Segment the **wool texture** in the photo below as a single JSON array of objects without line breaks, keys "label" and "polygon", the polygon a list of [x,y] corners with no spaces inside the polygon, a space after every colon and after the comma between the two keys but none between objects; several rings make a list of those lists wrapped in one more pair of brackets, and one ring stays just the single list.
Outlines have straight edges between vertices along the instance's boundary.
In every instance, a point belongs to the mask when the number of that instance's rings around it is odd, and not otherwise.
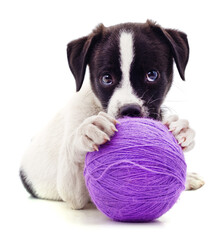
[{"label": "wool texture", "polygon": [[145,118],[124,118],[119,120],[121,124],[117,125],[118,132],[113,137],[111,141],[101,146],[98,152],[91,152],[86,155],[84,174],[85,178],[85,182],[92,200],[98,209],[113,220],[129,222],[142,222],[151,221],[161,216],[165,213],[175,204],[181,193],[185,189],[186,169],[183,152],[176,139],[161,122]]}]

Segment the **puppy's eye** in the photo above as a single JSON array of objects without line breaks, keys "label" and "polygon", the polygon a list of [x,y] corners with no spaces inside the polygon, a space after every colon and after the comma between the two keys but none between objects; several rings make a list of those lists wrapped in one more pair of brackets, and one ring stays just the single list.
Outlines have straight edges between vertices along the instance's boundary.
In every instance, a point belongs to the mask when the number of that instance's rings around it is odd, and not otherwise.
[{"label": "puppy's eye", "polygon": [[105,86],[109,86],[115,83],[114,82],[114,81],[111,75],[110,74],[106,74],[102,76],[100,80],[101,84]]},{"label": "puppy's eye", "polygon": [[152,70],[150,71],[146,74],[146,80],[149,82],[153,82],[157,80],[159,76],[159,75],[158,71]]}]

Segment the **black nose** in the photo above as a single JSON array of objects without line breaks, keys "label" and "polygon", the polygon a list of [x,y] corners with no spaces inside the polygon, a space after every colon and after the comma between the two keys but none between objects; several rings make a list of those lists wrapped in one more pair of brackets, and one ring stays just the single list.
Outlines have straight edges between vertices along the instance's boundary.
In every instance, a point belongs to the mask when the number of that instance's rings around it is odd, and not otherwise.
[{"label": "black nose", "polygon": [[135,104],[130,104],[126,105],[125,104],[122,108],[121,106],[120,112],[120,116],[138,117],[142,116],[141,115],[141,107],[139,105]]}]

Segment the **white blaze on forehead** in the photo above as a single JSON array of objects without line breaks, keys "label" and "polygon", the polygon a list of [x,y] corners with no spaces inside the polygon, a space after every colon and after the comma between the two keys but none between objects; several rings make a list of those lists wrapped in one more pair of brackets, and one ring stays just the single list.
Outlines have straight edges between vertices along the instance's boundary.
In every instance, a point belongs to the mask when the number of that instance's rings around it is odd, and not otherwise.
[{"label": "white blaze on forehead", "polygon": [[116,117],[118,114],[121,107],[128,104],[137,104],[141,106],[142,108],[143,102],[143,101],[137,97],[132,87],[130,80],[130,75],[131,67],[134,57],[134,46],[133,33],[131,32],[125,31],[121,31],[119,37],[120,60],[120,66],[122,74],[122,78],[120,83],[118,87],[114,90],[112,97],[110,99],[108,106],[108,113]]},{"label": "white blaze on forehead", "polygon": [[133,60],[134,54],[133,37],[132,33],[128,32],[121,32],[120,39],[120,60],[122,75],[123,84],[127,83],[125,82],[129,83],[130,76],[130,72],[131,64]]}]

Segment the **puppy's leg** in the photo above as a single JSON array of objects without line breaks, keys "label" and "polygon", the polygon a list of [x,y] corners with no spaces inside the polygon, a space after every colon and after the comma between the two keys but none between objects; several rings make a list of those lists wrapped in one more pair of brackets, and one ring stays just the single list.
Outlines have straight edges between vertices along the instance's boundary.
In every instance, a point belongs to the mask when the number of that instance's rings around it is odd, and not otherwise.
[{"label": "puppy's leg", "polygon": [[202,187],[205,183],[202,178],[201,176],[200,176],[196,173],[187,173],[186,184],[186,189],[184,190],[196,190]]},{"label": "puppy's leg", "polygon": [[111,138],[117,130],[115,126],[117,122],[114,118],[103,112],[100,112],[98,115],[90,117],[84,120],[76,130],[73,135],[67,136],[60,155],[58,167],[58,171],[57,186],[60,197],[70,206],[74,209],[81,209],[88,203],[89,199],[89,195],[85,185],[83,173],[84,167],[84,163],[85,157],[87,152],[98,151],[99,146],[105,143],[110,140],[110,136]]},{"label": "puppy's leg", "polygon": [[[176,138],[178,142],[181,146],[182,147],[184,152],[186,152],[192,150],[195,144],[194,137],[195,139],[195,132],[194,130],[190,128],[189,123],[188,121],[183,119],[179,119],[177,115],[171,115],[163,120],[163,122],[173,134]],[[186,186],[186,190],[194,190],[198,189],[204,185],[205,183],[199,175],[195,173],[187,173]]]}]

